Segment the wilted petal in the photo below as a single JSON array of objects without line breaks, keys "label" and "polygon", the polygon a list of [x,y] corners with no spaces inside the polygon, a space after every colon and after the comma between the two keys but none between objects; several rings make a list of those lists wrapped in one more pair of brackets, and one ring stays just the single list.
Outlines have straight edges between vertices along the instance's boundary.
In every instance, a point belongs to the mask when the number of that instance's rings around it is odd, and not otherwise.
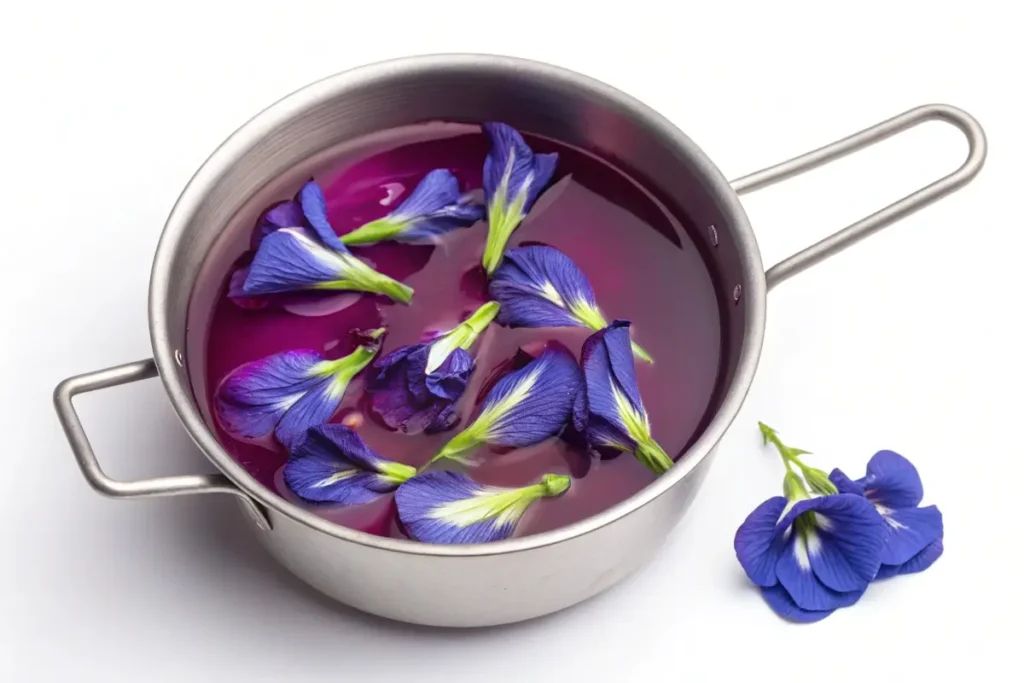
[{"label": "wilted petal", "polygon": [[298,447],[293,449],[284,469],[284,480],[290,489],[306,501],[347,505],[355,505],[365,503],[393,490],[416,473],[415,468],[403,464],[386,461],[369,448],[357,433],[347,426],[332,424],[310,429]]},{"label": "wilted petal", "polygon": [[757,585],[764,587],[774,586],[777,582],[776,567],[782,547],[776,532],[776,527],[788,504],[786,497],[778,496],[769,499],[757,507],[745,520],[738,529],[734,539],[734,549],[740,563],[750,580]]},{"label": "wilted petal", "polygon": [[347,249],[334,230],[329,221],[327,213],[326,200],[321,189],[318,184],[311,180],[302,187],[298,195],[298,200],[307,223],[316,234],[322,244],[334,251],[346,252]]},{"label": "wilted petal", "polygon": [[417,244],[434,242],[442,235],[455,229],[468,227],[483,219],[485,211],[482,205],[469,203],[460,193],[457,179],[448,169],[437,169],[427,174],[403,203],[394,211],[382,218],[363,225],[342,237],[341,241],[348,245],[364,245],[387,241]]},{"label": "wilted petal", "polygon": [[598,308],[591,285],[584,274],[568,256],[553,247],[534,245],[513,249],[506,254],[503,263],[493,274],[489,287],[490,295],[503,306],[497,322],[508,327],[549,327],[580,326],[599,331],[607,324]]},{"label": "wilted petal", "polygon": [[458,400],[464,392],[474,368],[474,361],[471,355],[460,347],[449,354],[437,369],[426,375],[425,385],[433,396],[453,402]]},{"label": "wilted petal", "polygon": [[350,253],[335,251],[327,248],[305,229],[287,228],[273,232],[262,241],[255,255],[243,288],[245,295],[260,295],[302,290],[343,290],[362,291],[382,294],[407,304],[412,298],[412,289],[375,271]]},{"label": "wilted petal", "polygon": [[516,130],[504,123],[484,123],[483,128],[491,143],[491,149],[484,162],[483,180],[488,212],[488,236],[483,259],[483,264],[488,273],[493,273],[499,264],[507,241],[532,207],[540,193],[552,178],[557,162],[557,154],[535,154]]},{"label": "wilted petal", "polygon": [[571,418],[578,393],[583,390],[582,374],[572,354],[561,345],[549,344],[542,354],[524,367],[500,379],[488,393],[474,422],[449,442],[435,458],[453,457],[482,443],[517,448],[533,445],[557,434]]},{"label": "wilted petal", "polygon": [[871,501],[889,508],[910,508],[918,506],[923,498],[923,485],[916,469],[912,463],[904,457],[892,451],[885,450],[876,453],[867,464],[867,476],[859,482],[865,487],[865,494]]},{"label": "wilted petal", "polygon": [[796,604],[782,585],[775,585],[770,587],[761,587],[762,596],[775,613],[781,617],[797,623],[813,623],[821,620],[832,614],[835,610],[812,611],[803,609]]},{"label": "wilted petal", "polygon": [[943,553],[943,539],[939,538],[931,543],[911,559],[900,565],[888,565],[884,564],[880,566],[876,579],[884,579],[899,575],[917,573],[929,568]]},{"label": "wilted petal", "polygon": [[634,453],[642,463],[657,474],[661,474],[675,463],[652,438],[650,421],[640,396],[630,344],[629,321],[616,320],[612,324],[590,336],[583,344],[581,362],[585,378],[589,411],[588,438],[596,445],[610,445],[621,444]]},{"label": "wilted petal", "polygon": [[463,474],[447,471],[438,471],[416,476],[401,485],[396,494],[396,503],[400,520],[411,536],[421,541],[436,544],[479,543],[503,540],[511,536],[523,515],[532,504],[541,498],[559,495],[570,487],[570,478],[565,475],[545,475],[540,483],[520,488],[505,488],[480,485]]},{"label": "wilted petal", "polygon": [[941,513],[937,507],[933,505],[927,507],[898,509],[892,510],[884,508],[879,509],[885,524],[884,543],[881,555],[881,562],[886,565],[901,565],[908,562],[931,544],[943,537],[943,522]]}]

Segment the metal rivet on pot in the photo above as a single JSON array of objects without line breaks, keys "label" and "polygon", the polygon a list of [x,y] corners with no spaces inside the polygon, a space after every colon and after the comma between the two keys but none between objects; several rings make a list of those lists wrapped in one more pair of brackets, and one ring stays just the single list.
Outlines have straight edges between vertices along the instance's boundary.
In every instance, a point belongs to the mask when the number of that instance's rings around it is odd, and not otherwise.
[{"label": "metal rivet on pot", "polygon": [[710,224],[708,227],[712,244],[716,248],[719,244],[719,237],[718,232],[714,224]]},{"label": "metal rivet on pot", "polygon": [[738,283],[733,290],[733,295],[734,303],[738,305],[742,294],[742,286]]}]

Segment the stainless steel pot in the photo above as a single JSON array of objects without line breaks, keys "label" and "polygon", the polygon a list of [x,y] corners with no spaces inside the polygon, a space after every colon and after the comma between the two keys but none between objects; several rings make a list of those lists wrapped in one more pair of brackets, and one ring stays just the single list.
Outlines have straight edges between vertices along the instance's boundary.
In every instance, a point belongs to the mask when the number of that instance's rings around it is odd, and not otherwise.
[{"label": "stainless steel pot", "polygon": [[[153,358],[66,379],[55,389],[55,408],[86,480],[100,493],[117,498],[223,493],[236,496],[268,551],[299,578],[331,597],[366,612],[411,623],[465,627],[510,623],[554,612],[598,594],[633,572],[656,551],[690,505],[710,465],[714,449],[741,406],[753,379],[762,344],[767,292],[779,283],[966,184],[981,170],[987,143],[980,125],[967,113],[945,104],[918,107],[837,142],[730,183],[694,143],[662,116],[625,94],[585,76],[540,63],[498,56],[443,55],[402,59],[371,65],[327,78],[291,94],[247,122],[214,152],[186,187],[168,219],[156,253],[151,277],[149,311]],[[257,483],[221,446],[204,421],[194,394],[203,395],[185,364],[185,345],[202,344],[202,322],[212,309],[211,294],[201,285],[203,272],[220,268],[226,241],[244,239],[261,199],[305,176],[333,147],[376,131],[432,119],[478,121],[498,118],[520,128],[597,152],[644,181],[688,225],[722,284],[724,338],[728,341],[724,383],[713,420],[679,463],[645,490],[596,516],[557,530],[491,544],[443,547],[374,536],[333,524],[295,506]],[[955,125],[966,135],[971,151],[958,170],[763,271],[757,243],[738,196],[807,171],[933,118]],[[185,428],[220,473],[126,482],[112,479],[101,470],[71,401],[78,394],[158,376]]]}]

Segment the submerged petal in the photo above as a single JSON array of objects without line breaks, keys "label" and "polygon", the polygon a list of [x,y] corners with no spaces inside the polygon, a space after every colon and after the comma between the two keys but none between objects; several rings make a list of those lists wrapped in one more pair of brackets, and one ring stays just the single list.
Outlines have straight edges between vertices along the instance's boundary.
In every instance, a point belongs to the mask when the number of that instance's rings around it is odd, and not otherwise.
[{"label": "submerged petal", "polygon": [[865,495],[874,502],[890,508],[898,508],[917,507],[923,498],[923,485],[916,469],[912,463],[904,457],[892,451],[885,450],[876,453],[867,464],[867,476],[859,482],[865,487]]},{"label": "submerged petal", "polygon": [[453,457],[482,443],[518,448],[535,444],[557,434],[571,418],[579,393],[584,390],[582,374],[572,354],[563,345],[549,344],[542,354],[524,367],[501,378],[488,393],[474,422],[449,442],[434,459]]},{"label": "submerged petal", "polygon": [[941,537],[931,543],[908,561],[900,565],[890,565],[882,564],[875,579],[884,579],[899,575],[917,573],[927,569],[942,555],[944,548]]},{"label": "submerged petal", "polygon": [[757,507],[739,527],[734,539],[734,549],[740,563],[750,580],[757,585],[764,587],[774,586],[778,581],[775,569],[782,547],[776,534],[776,527],[786,508],[788,502],[785,497],[779,496],[768,499]]},{"label": "submerged petal", "polygon": [[540,483],[519,488],[508,488],[484,486],[475,482],[465,475],[450,471],[437,471],[416,476],[401,485],[395,495],[400,520],[412,537],[424,542],[442,544],[491,542],[505,539],[512,535],[525,512],[537,500],[562,494],[570,485],[570,478],[565,475],[545,474]]},{"label": "submerged petal", "polygon": [[378,293],[407,304],[413,295],[412,289],[374,270],[350,253],[335,251],[327,248],[305,229],[285,228],[268,235],[261,243],[255,255],[243,287],[244,294],[252,296],[302,290],[348,290]]},{"label": "submerged petal", "polygon": [[485,209],[482,205],[469,203],[460,193],[457,179],[448,169],[436,169],[425,176],[413,191],[397,209],[383,218],[365,224],[340,238],[346,245],[364,245],[387,241],[410,243],[430,243],[451,230],[468,227],[484,218]]},{"label": "submerged petal", "polygon": [[597,306],[593,290],[585,275],[568,256],[553,247],[536,245],[516,248],[508,251],[502,264],[493,274],[489,288],[492,297],[502,305],[497,322],[508,327],[550,327],[579,326],[599,330],[607,324]]},{"label": "submerged petal", "polygon": [[943,537],[943,522],[941,513],[937,507],[933,505],[927,507],[898,509],[892,510],[883,508],[880,511],[884,520],[884,543],[881,555],[881,562],[886,565],[901,565],[908,562],[930,545]]},{"label": "submerged petal", "polygon": [[617,320],[607,327],[590,336],[583,344],[581,362],[585,378],[590,419],[588,425],[588,438],[596,445],[608,445],[621,444],[636,454],[639,460],[657,474],[665,472],[675,463],[652,438],[650,421],[641,399],[630,344],[629,321]]},{"label": "submerged petal", "polygon": [[275,204],[266,209],[257,221],[256,228],[253,235],[251,247],[256,249],[264,237],[282,228],[302,228],[305,224],[305,218],[299,203],[290,199]]},{"label": "submerged petal", "polygon": [[284,469],[284,479],[289,488],[305,501],[354,505],[371,501],[384,493],[392,491],[416,473],[415,467],[386,461],[369,448],[354,430],[344,425],[330,424],[310,429],[300,444],[293,449]]},{"label": "submerged petal", "polygon": [[504,123],[485,123],[482,128],[492,144],[484,163],[483,182],[488,211],[488,236],[483,258],[483,265],[488,273],[493,273],[499,264],[507,241],[532,207],[540,193],[552,178],[557,162],[557,154],[535,154],[516,130]]}]

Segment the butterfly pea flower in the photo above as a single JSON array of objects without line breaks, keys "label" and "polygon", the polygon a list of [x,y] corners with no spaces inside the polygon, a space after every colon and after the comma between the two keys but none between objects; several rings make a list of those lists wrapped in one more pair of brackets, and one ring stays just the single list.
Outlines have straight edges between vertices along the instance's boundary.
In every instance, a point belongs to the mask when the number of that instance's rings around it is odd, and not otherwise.
[{"label": "butterfly pea flower", "polygon": [[573,355],[563,345],[549,344],[540,355],[523,367],[499,379],[484,398],[478,415],[474,421],[447,443],[431,462],[447,458],[464,461],[463,453],[484,444],[516,448],[531,446],[559,433],[570,420],[581,429],[581,404],[585,403],[583,377]]},{"label": "butterfly pea flower", "polygon": [[943,522],[941,513],[936,506],[919,507],[923,497],[923,485],[917,470],[909,460],[893,451],[884,450],[875,454],[868,462],[866,476],[853,481],[837,468],[828,476],[839,491],[864,497],[872,504],[885,522],[880,568],[876,579],[923,571],[936,561],[943,551]]},{"label": "butterfly pea flower", "polygon": [[734,547],[738,560],[751,581],[760,587],[764,599],[777,614],[792,621],[808,623],[821,620],[837,609],[857,603],[882,565],[884,522],[872,504],[864,496],[841,492],[821,481],[815,486],[830,490],[829,494],[812,496],[800,475],[813,470],[801,462],[799,456],[807,452],[785,446],[771,428],[761,425],[766,441],[776,445],[787,468],[783,486],[784,495],[770,498],[755,509],[740,526],[735,536]]},{"label": "butterfly pea flower", "polygon": [[450,471],[435,471],[416,476],[400,486],[395,497],[399,519],[410,535],[419,541],[437,544],[478,543],[497,541],[509,538],[530,506],[540,499],[558,496],[570,488],[571,480],[568,475],[545,474],[539,483],[519,488],[507,488],[481,485],[463,474]]},{"label": "butterfly pea flower", "polygon": [[435,336],[428,342],[400,347],[374,362],[375,374],[370,376],[367,382],[367,390],[371,396],[371,409],[389,428],[407,433],[433,433],[452,428],[458,419],[454,406],[463,394],[476,365],[469,351],[479,336],[493,320],[499,309],[497,302],[489,302],[484,304],[455,328]]},{"label": "butterfly pea flower", "polygon": [[[575,263],[561,251],[553,247],[541,245],[530,245],[510,250],[491,278],[489,289],[491,297],[503,305],[497,322],[508,327],[583,327],[597,332],[608,325],[597,304],[594,292],[588,279]],[[632,341],[633,354],[645,361],[654,362],[649,354]]]},{"label": "butterfly pea flower", "polygon": [[358,505],[374,500],[383,494],[390,493],[416,474],[416,469],[408,465],[386,460],[373,451],[353,429],[342,424],[325,424],[309,429],[297,447],[292,449],[283,471],[285,484],[297,495],[307,502]]},{"label": "butterfly pea flower", "polygon": [[344,235],[340,239],[346,245],[352,246],[373,244],[386,241],[414,244],[427,244],[435,242],[441,236],[455,229],[468,227],[483,219],[485,211],[482,205],[471,203],[470,199],[460,194],[458,179],[448,169],[436,169],[427,174],[408,197],[393,211],[384,217],[367,223]]},{"label": "butterfly pea flower", "polygon": [[505,123],[484,123],[483,128],[492,145],[484,163],[483,180],[488,219],[488,235],[482,261],[484,268],[488,274],[493,273],[501,261],[504,249],[513,231],[519,226],[554,173],[558,158],[557,153],[535,154],[516,130]]},{"label": "butterfly pea flower", "polygon": [[660,475],[673,466],[674,462],[652,436],[649,416],[643,404],[636,378],[634,362],[631,351],[628,321],[616,320],[607,327],[590,336],[584,343],[581,353],[581,363],[586,384],[587,414],[584,434],[588,443],[595,447],[633,453],[638,460],[656,474]]},{"label": "butterfly pea flower", "polygon": [[271,433],[286,447],[291,447],[304,436],[308,429],[328,421],[339,407],[349,382],[374,359],[380,349],[384,328],[366,332],[364,342],[349,355],[335,360],[328,360],[313,350],[288,350],[239,366],[223,380],[216,391],[215,402],[222,426],[233,436],[246,439],[259,439]]},{"label": "butterfly pea flower", "polygon": [[323,291],[346,290],[381,294],[401,303],[412,301],[413,289],[375,270],[352,254],[338,237],[328,219],[324,195],[316,183],[310,180],[300,191],[297,202],[302,214],[303,224],[281,227],[277,224],[281,221],[290,222],[297,217],[293,206],[283,204],[275,214],[266,213],[257,228],[257,236],[262,234],[241,288],[241,294],[248,297],[299,291]]}]

